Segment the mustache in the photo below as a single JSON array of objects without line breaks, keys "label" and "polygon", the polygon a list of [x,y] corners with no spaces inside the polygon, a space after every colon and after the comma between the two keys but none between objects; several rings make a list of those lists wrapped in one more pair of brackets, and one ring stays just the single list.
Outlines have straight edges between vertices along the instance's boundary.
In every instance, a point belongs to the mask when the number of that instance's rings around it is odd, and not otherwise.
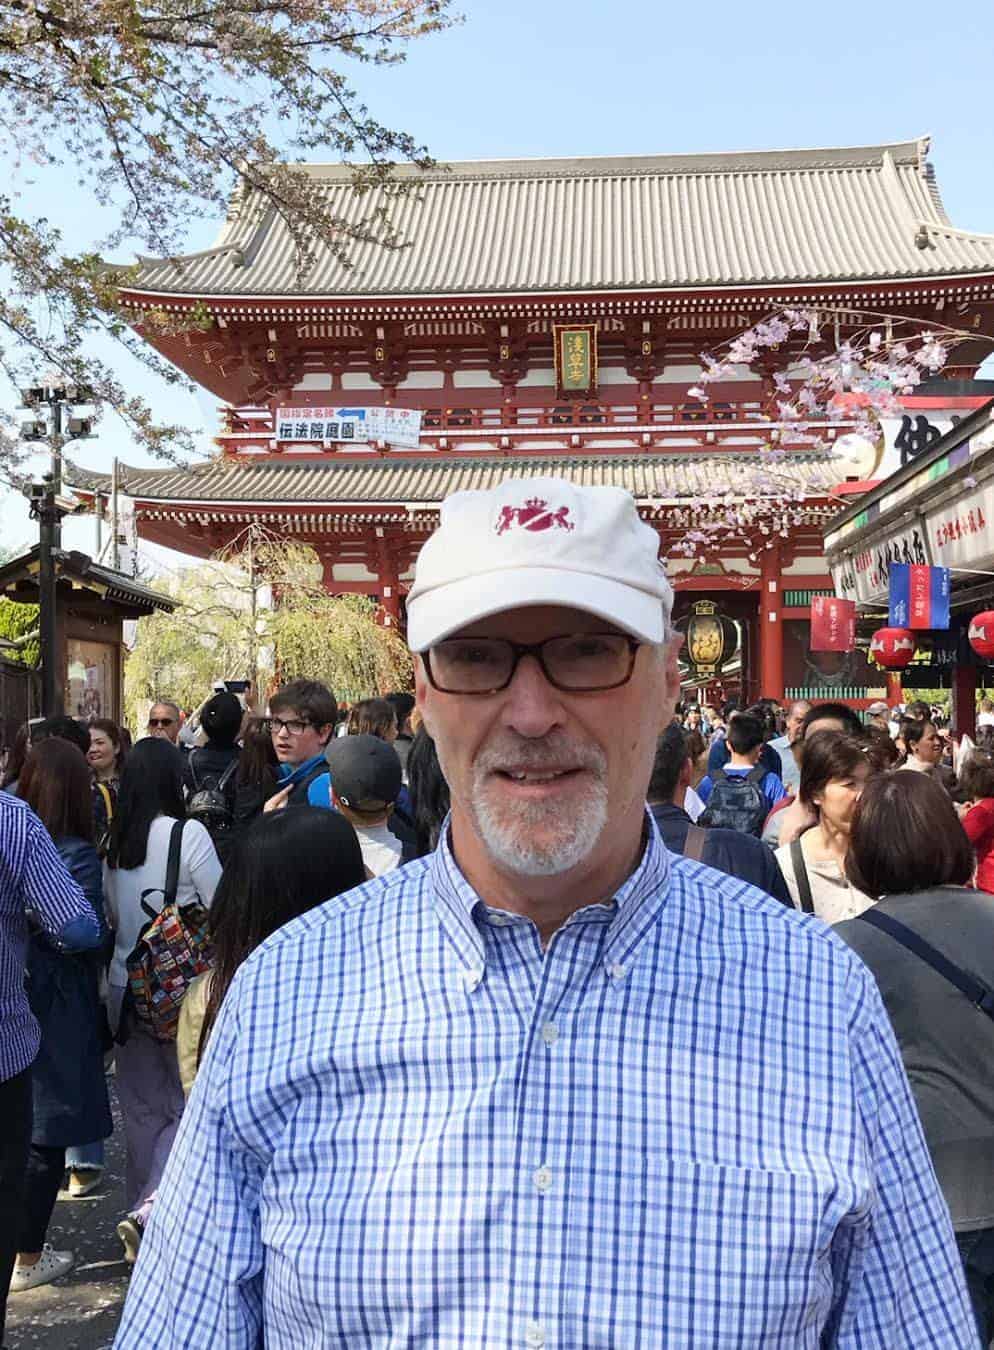
[{"label": "mustache", "polygon": [[504,770],[510,766],[518,770],[551,771],[584,768],[600,778],[606,777],[607,767],[606,755],[598,746],[558,733],[540,739],[506,736],[487,745],[476,757],[476,767],[479,772],[487,773]]}]

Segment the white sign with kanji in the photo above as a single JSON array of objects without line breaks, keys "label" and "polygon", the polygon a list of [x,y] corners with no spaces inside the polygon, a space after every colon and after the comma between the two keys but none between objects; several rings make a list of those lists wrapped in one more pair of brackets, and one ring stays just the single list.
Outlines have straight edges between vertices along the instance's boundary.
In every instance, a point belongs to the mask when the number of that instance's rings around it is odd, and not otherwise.
[{"label": "white sign with kanji", "polygon": [[275,432],[277,440],[283,442],[306,442],[365,443],[381,441],[403,448],[419,448],[422,416],[421,410],[380,407],[339,406],[335,407],[283,407],[276,410]]}]

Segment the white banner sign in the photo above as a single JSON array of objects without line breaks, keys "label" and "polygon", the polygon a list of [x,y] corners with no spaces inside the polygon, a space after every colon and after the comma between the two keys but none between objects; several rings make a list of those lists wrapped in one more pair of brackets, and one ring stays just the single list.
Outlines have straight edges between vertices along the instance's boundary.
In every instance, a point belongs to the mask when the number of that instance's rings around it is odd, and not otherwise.
[{"label": "white banner sign", "polygon": [[346,442],[365,443],[383,441],[399,447],[415,449],[420,446],[422,410],[388,407],[369,407],[341,406],[337,407],[283,407],[276,410],[276,439],[283,442]]},{"label": "white banner sign", "polygon": [[925,512],[931,552],[937,565],[956,567],[987,569],[994,555],[994,483],[989,483],[969,491],[943,507]]},{"label": "white banner sign", "polygon": [[[836,595],[861,603],[875,603],[887,600],[888,593],[889,568],[891,563],[931,564],[933,560],[929,552],[926,528],[922,523],[918,522],[888,534],[876,544],[832,561],[830,568]],[[946,561],[936,557],[935,563]]]}]

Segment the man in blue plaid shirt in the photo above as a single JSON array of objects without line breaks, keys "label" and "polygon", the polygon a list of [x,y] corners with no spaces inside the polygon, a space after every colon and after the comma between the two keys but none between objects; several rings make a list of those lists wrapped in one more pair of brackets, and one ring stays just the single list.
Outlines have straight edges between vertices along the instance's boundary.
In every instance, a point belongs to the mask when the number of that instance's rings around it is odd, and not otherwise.
[{"label": "man in blue plaid shirt", "polygon": [[437,853],[331,901],[282,928],[245,962],[229,991],[160,1190],[116,1344],[122,1350],[359,1347],[673,1347],[874,1347],[878,1350],[963,1350],[978,1345],[946,1207],[938,1190],[894,1039],[871,975],[826,927],[733,878],[667,853],[643,804],[658,737],[679,692],[669,586],[657,558],[658,539],[625,492],[546,479],[509,480],[492,491],[457,494],[443,504],[440,528],[421,551],[408,611],[419,703],[452,793],[452,813]]}]

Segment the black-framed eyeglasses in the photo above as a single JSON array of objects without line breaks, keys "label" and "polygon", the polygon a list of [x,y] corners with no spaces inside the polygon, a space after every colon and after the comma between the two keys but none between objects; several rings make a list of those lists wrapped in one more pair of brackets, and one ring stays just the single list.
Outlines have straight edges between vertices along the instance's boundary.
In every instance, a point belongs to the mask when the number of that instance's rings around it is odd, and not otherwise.
[{"label": "black-framed eyeglasses", "polygon": [[150,717],[147,724],[149,728],[160,728],[164,729],[174,725],[176,718],[152,718]]},{"label": "black-framed eyeglasses", "polygon": [[278,735],[283,729],[292,737],[301,736],[306,729],[314,725],[313,721],[297,719],[284,720],[277,717],[269,717],[266,721],[272,736]]},{"label": "black-framed eyeglasses", "polygon": [[509,686],[522,656],[530,655],[535,658],[549,683],[563,692],[600,692],[619,687],[631,679],[640,641],[627,635],[616,633],[584,633],[551,637],[539,643],[523,644],[500,638],[474,637],[446,639],[423,653],[425,671],[431,685],[439,692],[466,695],[485,695],[497,693]]}]

